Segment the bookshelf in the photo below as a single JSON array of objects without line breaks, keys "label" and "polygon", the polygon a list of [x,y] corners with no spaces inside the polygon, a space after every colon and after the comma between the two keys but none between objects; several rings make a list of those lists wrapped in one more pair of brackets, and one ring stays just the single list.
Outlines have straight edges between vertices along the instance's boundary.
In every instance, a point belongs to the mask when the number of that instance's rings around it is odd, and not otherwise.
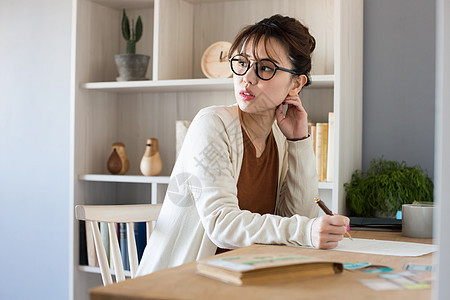
[{"label": "bookshelf", "polygon": [[[231,41],[241,27],[276,13],[296,17],[308,26],[318,43],[313,57],[312,85],[302,91],[301,98],[312,122],[327,122],[328,111],[335,111],[334,182],[319,182],[320,196],[334,212],[345,213],[345,205],[343,183],[348,182],[353,171],[361,168],[362,122],[362,51],[363,1],[323,0],[75,0],[72,105],[71,115],[72,121],[71,199],[73,207],[78,204],[136,204],[162,201],[175,160],[175,120],[191,120],[201,108],[212,105],[234,104],[232,79],[206,79],[201,70],[200,61],[204,50],[211,44],[219,40]],[[137,46],[137,53],[151,55],[147,81],[116,82],[117,73],[113,56],[126,50],[120,32],[120,23],[124,7],[130,19],[141,16],[144,26],[144,36]],[[73,299],[88,299],[88,289],[101,283],[101,278],[88,267],[78,265],[78,226],[75,222],[70,237],[73,242]],[[147,177],[140,175],[139,164],[148,137],[157,137],[164,167],[160,176]],[[125,176],[109,175],[106,166],[112,144],[119,141],[125,144],[131,167]]]},{"label": "bookshelf", "polygon": [[[84,89],[120,93],[135,93],[158,92],[179,92],[212,91],[233,91],[233,83],[232,78],[226,78],[224,79],[188,79],[149,81],[151,80],[139,81],[117,82],[118,81],[106,82],[93,82],[83,83],[79,86]],[[334,75],[311,75],[312,83],[309,88],[332,88],[334,84]]]}]

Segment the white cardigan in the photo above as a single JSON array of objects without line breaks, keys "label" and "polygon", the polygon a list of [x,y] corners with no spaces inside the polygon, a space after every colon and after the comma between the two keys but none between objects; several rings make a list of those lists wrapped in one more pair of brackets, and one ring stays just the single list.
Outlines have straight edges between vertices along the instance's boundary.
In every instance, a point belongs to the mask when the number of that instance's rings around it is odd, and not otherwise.
[{"label": "white cardigan", "polygon": [[138,276],[144,275],[159,270],[214,255],[217,247],[233,249],[250,245],[254,243],[296,245],[311,245],[310,231],[313,218],[318,216],[318,208],[314,200],[318,193],[318,182],[311,137],[300,141],[288,141],[274,122],[273,131],[279,154],[279,172],[275,214],[262,215],[239,209],[237,195],[237,184],[243,157],[243,141],[237,105],[211,107],[203,109],[198,113],[191,124],[171,175],[170,181],[159,218],[144,253],[137,272]]}]

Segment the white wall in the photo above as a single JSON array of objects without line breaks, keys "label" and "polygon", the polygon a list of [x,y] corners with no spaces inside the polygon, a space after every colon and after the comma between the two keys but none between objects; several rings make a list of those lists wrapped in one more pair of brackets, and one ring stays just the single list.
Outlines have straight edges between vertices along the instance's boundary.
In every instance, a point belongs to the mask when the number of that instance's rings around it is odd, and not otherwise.
[{"label": "white wall", "polygon": [[450,125],[450,87],[448,83],[450,82],[450,59],[448,55],[450,52],[450,21],[448,17],[450,14],[450,0],[437,0],[436,5],[437,18],[436,43],[437,48],[436,55],[436,130],[435,179],[435,198],[440,208],[436,212],[436,218],[434,223],[435,233],[439,247],[436,263],[438,266],[438,276],[439,280],[434,290],[434,299],[449,299],[450,291],[450,287],[448,283],[448,278],[450,278],[450,258],[448,254],[450,247],[450,234],[448,230],[448,217],[450,214],[450,155],[450,136],[448,132]]},{"label": "white wall", "polygon": [[385,159],[400,161],[404,160],[409,165],[419,164],[424,169],[428,170],[428,174],[433,178],[434,166],[434,123],[435,101],[435,19],[436,13],[434,0],[364,0],[364,62],[363,103],[363,170],[366,170],[371,159],[384,155]]},{"label": "white wall", "polygon": [[0,201],[1,209],[0,226],[2,234],[0,252],[0,299],[67,299],[69,291],[69,161],[70,58],[71,36],[71,0],[0,0]]}]

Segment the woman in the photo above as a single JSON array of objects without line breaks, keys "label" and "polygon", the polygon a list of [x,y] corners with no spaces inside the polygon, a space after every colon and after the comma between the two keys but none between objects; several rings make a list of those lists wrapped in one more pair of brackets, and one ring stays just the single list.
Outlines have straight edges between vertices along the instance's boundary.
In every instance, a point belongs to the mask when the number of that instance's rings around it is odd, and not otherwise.
[{"label": "woman", "polygon": [[[343,237],[349,222],[348,218],[339,215],[318,217],[318,208],[314,200],[318,193],[318,184],[312,142],[307,130],[307,114],[298,95],[302,87],[309,84],[309,73],[311,69],[311,53],[315,47],[315,40],[300,22],[292,18],[275,15],[243,29],[237,36],[230,50],[230,65],[233,72],[235,96],[238,105],[205,108],[198,113],[191,124],[173,171],[161,213],[140,264],[137,275],[142,275],[161,269],[179,265],[231,249],[247,246],[253,243],[313,246],[319,248],[334,248]],[[283,105],[287,105],[287,111],[283,115]]]}]

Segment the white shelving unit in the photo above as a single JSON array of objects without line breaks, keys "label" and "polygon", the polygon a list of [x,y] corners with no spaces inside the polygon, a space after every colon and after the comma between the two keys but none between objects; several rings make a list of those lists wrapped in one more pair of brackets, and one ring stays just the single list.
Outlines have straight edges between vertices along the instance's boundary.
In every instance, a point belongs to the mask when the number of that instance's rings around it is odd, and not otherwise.
[{"label": "white shelving unit", "polygon": [[[363,0],[328,0],[76,0],[75,22],[73,103],[71,115],[73,121],[72,132],[73,156],[71,171],[73,175],[72,204],[121,204],[161,202],[175,161],[175,120],[191,120],[202,107],[234,103],[232,79],[206,79],[200,68],[201,56],[207,47],[218,40],[232,41],[235,35],[244,25],[251,24],[276,13],[296,17],[309,27],[317,43],[313,58],[312,85],[302,91],[301,98],[312,122],[327,122],[328,111],[335,111],[335,125],[334,182],[319,182],[320,195],[335,212],[345,213],[344,183],[349,181],[354,170],[361,168],[362,122],[362,64]],[[144,35],[137,45],[137,52],[152,56],[147,75],[148,81],[116,82],[117,73],[113,55],[125,52],[125,43],[121,36],[120,25],[123,7],[131,19],[141,15],[144,26]],[[79,240],[78,223],[69,237],[73,240],[73,299],[88,299],[88,291],[91,287],[102,284],[100,276],[91,267],[79,266]],[[147,177],[139,175],[139,162],[144,152],[146,139],[150,137],[158,137],[163,166],[161,176]],[[108,175],[106,164],[113,143],[119,141],[125,144],[130,166],[127,176]]]},{"label": "white shelving unit", "polygon": [[[81,266],[78,266],[78,270],[82,272],[91,273],[100,275],[101,273],[101,271],[99,267],[83,266],[79,265]],[[124,270],[124,274],[126,278],[130,278],[131,276],[131,272],[126,270]],[[116,276],[115,271],[114,269],[110,269],[111,275]]]},{"label": "white shelving unit", "polygon": [[[233,90],[233,83],[232,78],[227,78],[223,79],[201,79],[157,80],[159,81],[154,80],[119,82],[115,81],[111,82],[92,82],[80,84],[80,88],[84,89],[121,93],[135,93],[158,92],[179,92],[212,91],[210,90],[219,91],[225,90],[223,91]],[[310,88],[332,88],[334,85],[334,75],[312,75],[311,77],[312,83]]]}]

